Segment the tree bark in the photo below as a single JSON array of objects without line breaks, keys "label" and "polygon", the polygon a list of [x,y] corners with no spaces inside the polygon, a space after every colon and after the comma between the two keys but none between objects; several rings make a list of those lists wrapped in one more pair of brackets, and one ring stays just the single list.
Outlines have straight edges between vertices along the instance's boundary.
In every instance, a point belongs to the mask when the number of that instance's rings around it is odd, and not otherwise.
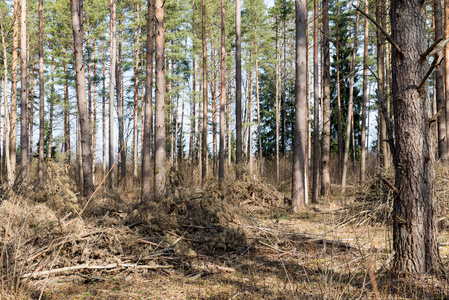
[{"label": "tree bark", "polygon": [[70,120],[69,115],[70,117],[69,95],[69,76],[67,71],[68,67],[67,66],[67,62],[64,62],[64,75],[65,79],[64,86],[64,152],[66,156],[67,163],[70,164],[71,158],[70,127]]},{"label": "tree bark", "polygon": [[114,166],[115,162],[114,151],[114,97],[114,86],[116,67],[116,4],[116,0],[110,0],[110,44],[111,42],[110,51],[110,60],[109,101],[109,188],[112,190],[114,187]]},{"label": "tree bark", "polygon": [[[339,32],[339,28],[337,23],[336,26],[336,55],[337,59],[336,66],[336,76],[337,98],[337,125],[338,151],[339,163],[338,165],[340,170],[343,163],[343,136],[342,129],[341,106],[341,93],[340,70],[340,65]],[[337,8],[336,10],[338,19],[339,15],[339,7],[337,1]]]},{"label": "tree bark", "polygon": [[323,32],[323,98],[323,108],[322,133],[321,140],[322,144],[321,171],[322,176],[321,179],[321,195],[327,196],[329,194],[331,185],[330,176],[330,126],[331,128],[330,119],[331,112],[330,97],[330,52],[329,29],[329,7],[328,0],[323,0],[322,3],[323,14],[322,12]]},{"label": "tree bark", "polygon": [[83,64],[83,28],[82,17],[83,13],[82,8],[82,0],[81,0],[78,6],[78,0],[71,0],[72,25],[74,42],[75,62],[76,85],[78,104],[78,111],[80,126],[80,132],[81,148],[80,150],[82,154],[83,163],[82,167],[83,171],[83,193],[85,197],[90,196],[93,192],[92,167],[91,138],[87,106],[86,91],[86,83]]},{"label": "tree bark", "polygon": [[307,51],[307,0],[295,0],[296,19],[296,54],[295,65],[296,69],[295,88],[295,122],[294,131],[293,160],[292,193],[293,211],[297,212],[300,208],[305,207],[308,203],[308,197],[307,178],[308,174],[307,159],[307,143],[308,135],[307,112]]},{"label": "tree bark", "polygon": [[27,0],[21,0],[21,162],[22,180],[27,182],[28,162],[29,141],[28,124],[28,106],[27,83],[27,55],[26,57],[27,49],[26,39],[27,33],[27,5]]},{"label": "tree bark", "polygon": [[43,52],[43,0],[39,0],[38,8],[39,20],[39,81],[39,116],[40,120],[39,135],[39,151],[38,174],[38,178],[43,178],[44,149],[44,107],[45,103],[44,96],[44,75]]},{"label": "tree bark", "polygon": [[226,86],[225,79],[226,75],[225,62],[226,53],[225,48],[225,1],[221,0],[221,41],[220,64],[220,99],[219,103],[220,111],[220,130],[219,153],[219,170],[218,175],[221,185],[224,178],[224,154],[226,141],[225,140],[226,133],[225,132],[225,116],[226,94]]},{"label": "tree bark", "polygon": [[[7,99],[7,82],[8,78],[7,57],[7,51],[5,39],[5,35],[3,25],[1,34],[2,36],[3,51],[4,59],[3,58],[4,66],[4,113],[5,127],[4,152],[5,154],[3,159],[5,167],[7,182],[7,184],[10,188],[14,183],[14,178],[11,170],[10,147],[10,127],[9,110],[10,110]],[[1,97],[0,100],[1,103]]]},{"label": "tree bark", "polygon": [[249,173],[252,174],[253,170],[253,166],[252,145],[252,117],[253,119],[252,112],[252,105],[253,99],[252,101],[253,87],[253,66],[253,50],[254,42],[251,43],[250,56],[250,60],[248,76],[248,126],[247,149],[247,154],[249,165]]},{"label": "tree bark", "polygon": [[236,160],[237,170],[236,175],[237,179],[240,179],[242,171],[241,169],[243,148],[242,147],[242,106],[241,102],[242,92],[242,77],[241,73],[242,69],[241,64],[241,0],[236,0],[236,54],[235,52],[236,60],[236,84],[235,88],[236,100]]},{"label": "tree bark", "polygon": [[275,43],[275,120],[276,126],[275,130],[276,130],[275,134],[276,146],[276,184],[278,184],[280,180],[279,157],[279,109],[280,111],[279,102],[279,88],[280,82],[279,84],[280,78],[279,71],[278,48],[278,17],[277,15],[275,20],[276,24]]},{"label": "tree bark", "polygon": [[148,4],[147,31],[146,58],[146,72],[144,114],[144,135],[142,147],[142,202],[148,202],[151,196],[150,170],[151,168],[151,137],[153,133],[152,130],[152,99],[153,77],[153,56],[154,44],[153,40],[154,32],[155,0],[149,0]]},{"label": "tree bark", "polygon": [[207,117],[208,113],[207,94],[207,51],[205,31],[205,23],[206,7],[205,0],[203,0],[202,5],[202,59],[203,57],[202,64],[202,72],[203,77],[202,80],[203,102],[203,117],[202,122],[203,120],[202,131],[202,154],[201,158],[202,162],[202,185],[204,185],[207,174],[207,158],[208,154],[207,145],[207,137],[208,133],[207,128]]},{"label": "tree bark", "polygon": [[165,189],[166,174],[165,165],[166,154],[165,147],[165,88],[164,43],[164,13],[163,0],[155,0],[155,15],[156,25],[155,29],[156,43],[156,86],[155,109],[155,154],[154,177],[155,195],[160,196],[164,193]]},{"label": "tree bark", "polygon": [[103,58],[102,83],[102,136],[102,162],[103,176],[107,175],[106,174],[106,40],[105,43],[103,47]]},{"label": "tree bark", "polygon": [[[444,72],[445,70],[444,83],[445,101],[444,106],[444,110],[446,118],[446,134],[447,150],[449,150],[449,93],[449,44],[446,44],[445,49]],[[444,26],[444,38],[447,39],[449,38],[449,0],[444,0],[444,19],[445,17]],[[449,160],[449,153],[448,158]]]},{"label": "tree bark", "polygon": [[394,162],[395,168],[395,186],[399,192],[394,199],[393,216],[393,248],[395,252],[394,261],[394,269],[399,272],[424,274],[430,271],[438,271],[440,260],[438,247],[436,214],[436,199],[434,183],[435,174],[434,163],[434,131],[428,120],[432,119],[430,100],[426,95],[426,88],[418,92],[418,87],[428,68],[427,60],[420,59],[426,48],[425,40],[426,18],[426,2],[422,0],[414,0],[408,1],[392,0],[391,5],[391,24],[392,38],[401,49],[402,53],[392,47],[392,93],[394,106],[395,138]]},{"label": "tree bark", "polygon": [[[195,154],[197,149],[195,141],[196,110],[196,101],[197,97],[196,92],[196,81],[197,77],[196,72],[196,56],[194,42],[192,42],[192,68],[193,76],[192,81],[193,79],[192,86],[192,94],[190,104],[190,131],[189,150],[189,154],[191,162],[192,170],[194,170]],[[192,9],[192,23],[193,39],[197,38],[196,37],[195,24],[195,3],[193,0]]]},{"label": "tree bark", "polygon": [[[368,91],[367,87],[368,79],[368,47],[369,29],[368,18],[365,18],[364,27],[364,50],[363,73],[363,85],[362,90],[363,88],[362,103],[362,116],[361,139],[361,157],[360,178],[362,186],[365,184],[366,176],[366,127],[367,101]],[[368,14],[369,12],[369,0],[365,0],[365,13]]]},{"label": "tree bark", "polygon": [[[125,179],[126,175],[126,153],[124,137],[124,107],[123,103],[122,76],[123,71],[122,64],[123,59],[122,52],[122,18],[120,17],[118,21],[118,34],[119,38],[118,47],[118,62],[116,65],[116,78],[115,76],[116,83],[117,111],[119,130],[118,150],[120,154],[120,170],[118,178],[119,184]],[[121,14],[119,11],[119,17]]]},{"label": "tree bark", "polygon": [[[346,130],[346,136],[345,147],[343,156],[342,177],[341,190],[344,191],[346,187],[347,173],[348,166],[349,150],[351,138],[351,132],[353,120],[353,113],[354,87],[355,69],[357,49],[358,30],[359,20],[359,12],[357,11],[355,27],[353,47],[352,56],[350,66],[350,75],[348,107],[348,114]],[[360,0],[357,0],[357,6],[361,5],[360,4]]]},{"label": "tree bark", "polygon": [[[135,50],[135,55],[134,78],[134,94],[133,117],[133,177],[135,183],[138,178],[138,139],[139,141],[138,132],[138,103],[139,81],[139,69],[140,41],[139,36],[140,38],[140,25],[137,30],[136,41],[134,46]],[[137,4],[137,10],[136,8],[137,16],[137,24],[140,24],[140,8],[139,4]]]},{"label": "tree bark", "polygon": [[11,105],[10,126],[10,151],[11,173],[14,181],[16,177],[16,154],[17,132],[17,66],[18,58],[19,36],[19,0],[14,0],[14,14],[13,37],[12,62],[11,75],[11,100],[10,107]]},{"label": "tree bark", "polygon": [[313,18],[314,16],[313,35],[313,49],[314,47],[313,56],[313,74],[314,82],[313,80],[314,106],[314,119],[313,142],[313,164],[312,193],[312,197],[311,201],[316,204],[318,199],[319,183],[319,166],[320,154],[319,131],[320,118],[319,107],[319,81],[318,58],[318,46],[319,42],[318,37],[318,0],[314,0],[314,11]]}]

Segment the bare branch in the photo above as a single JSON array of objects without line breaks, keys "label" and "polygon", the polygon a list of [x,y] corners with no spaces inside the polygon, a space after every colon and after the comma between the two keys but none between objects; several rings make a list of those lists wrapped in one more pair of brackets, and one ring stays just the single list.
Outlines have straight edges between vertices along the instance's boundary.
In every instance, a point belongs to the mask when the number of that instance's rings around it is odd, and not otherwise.
[{"label": "bare branch", "polygon": [[384,34],[386,38],[394,47],[398,52],[402,54],[402,51],[400,47],[395,43],[391,37],[383,27],[373,18],[368,14],[366,13],[357,6],[353,4],[351,5],[367,18]]}]

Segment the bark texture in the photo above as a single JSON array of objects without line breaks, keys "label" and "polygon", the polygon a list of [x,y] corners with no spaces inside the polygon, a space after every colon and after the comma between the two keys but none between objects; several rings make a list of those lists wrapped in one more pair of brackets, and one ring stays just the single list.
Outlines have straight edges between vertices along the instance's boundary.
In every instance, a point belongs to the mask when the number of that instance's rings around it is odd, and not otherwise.
[{"label": "bark texture", "polygon": [[295,64],[296,68],[295,91],[295,114],[293,166],[292,191],[293,211],[296,212],[307,204],[308,200],[308,191],[307,184],[308,168],[306,163],[308,154],[307,153],[308,126],[307,121],[307,80],[306,76],[307,72],[307,0],[295,0],[296,18],[296,57]]},{"label": "bark texture", "polygon": [[392,58],[392,93],[394,106],[395,140],[394,162],[395,166],[395,185],[399,193],[394,199],[393,220],[393,248],[395,252],[394,263],[395,270],[399,272],[416,273],[422,274],[432,270],[438,266],[439,258],[435,207],[436,201],[434,182],[435,173],[434,166],[434,132],[428,121],[431,117],[431,105],[425,89],[419,92],[418,88],[428,68],[428,63],[420,58],[426,49],[425,39],[426,35],[425,26],[426,19],[425,10],[426,2],[422,0],[412,0],[408,1],[394,0],[391,3],[391,20],[392,38],[401,49],[401,54],[393,47]]},{"label": "bark texture", "polygon": [[151,168],[151,148],[152,122],[152,96],[153,74],[153,54],[154,46],[153,40],[154,30],[155,0],[149,0],[148,4],[147,31],[146,74],[145,88],[144,119],[144,128],[142,150],[142,201],[148,201],[151,196],[151,184],[150,180]]},{"label": "bark texture", "polygon": [[155,0],[155,26],[156,74],[156,86],[155,109],[155,162],[154,171],[155,175],[154,177],[155,195],[158,196],[162,195],[165,189],[166,174],[165,165],[166,152],[165,147],[165,142],[166,138],[165,133],[165,71],[164,48],[164,13],[163,0]]},{"label": "bark texture", "polygon": [[93,192],[92,164],[91,143],[91,137],[89,120],[88,115],[86,91],[86,83],[83,62],[83,39],[82,16],[82,1],[79,5],[77,0],[71,0],[72,25],[74,42],[75,62],[76,86],[78,105],[78,110],[80,129],[80,136],[82,161],[83,179],[83,193],[85,197],[90,196]]},{"label": "bark texture", "polygon": [[236,60],[236,92],[236,149],[237,179],[239,179],[241,175],[241,168],[243,147],[242,142],[242,110],[241,99],[242,93],[241,86],[242,88],[241,59],[241,0],[236,0],[236,54],[235,52]]}]

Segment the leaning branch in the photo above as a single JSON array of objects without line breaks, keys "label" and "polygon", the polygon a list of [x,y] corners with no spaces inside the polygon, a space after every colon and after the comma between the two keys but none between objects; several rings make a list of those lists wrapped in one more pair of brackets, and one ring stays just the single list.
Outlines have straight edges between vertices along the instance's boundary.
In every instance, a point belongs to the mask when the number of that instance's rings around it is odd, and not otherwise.
[{"label": "leaning branch", "polygon": [[373,18],[368,14],[366,13],[357,6],[353,4],[351,5],[367,18],[384,34],[386,38],[394,47],[398,52],[402,54],[402,51],[400,47],[395,43],[391,37],[383,27]]}]

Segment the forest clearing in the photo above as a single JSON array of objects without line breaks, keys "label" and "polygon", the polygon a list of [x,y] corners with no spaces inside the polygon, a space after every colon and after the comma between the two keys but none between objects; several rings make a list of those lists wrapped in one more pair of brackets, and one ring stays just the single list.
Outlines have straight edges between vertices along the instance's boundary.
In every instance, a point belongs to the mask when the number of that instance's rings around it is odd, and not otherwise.
[{"label": "forest clearing", "polygon": [[[344,195],[333,195],[296,214],[291,213],[288,197],[269,184],[248,175],[219,189],[216,181],[210,180],[204,190],[187,176],[172,178],[173,185],[165,198],[149,207],[141,208],[134,189],[127,186],[117,194],[104,193],[100,190],[88,203],[79,200],[71,190],[76,184],[59,164],[49,164],[48,171],[58,176],[43,182],[37,182],[0,203],[0,215],[3,220],[0,230],[9,234],[11,243],[3,244],[2,299],[246,299],[447,299],[449,287],[445,278],[431,275],[400,277],[391,272],[392,252],[391,218],[393,198],[392,190],[378,177],[369,179],[365,187],[354,187]],[[448,202],[440,203],[439,228],[440,253],[446,268],[449,255],[449,235]],[[449,190],[447,186],[448,169],[439,167],[437,173],[437,193],[439,198],[446,199]]]},{"label": "forest clearing", "polygon": [[449,0],[220,0],[0,0],[0,265],[1,299],[449,299]]}]

